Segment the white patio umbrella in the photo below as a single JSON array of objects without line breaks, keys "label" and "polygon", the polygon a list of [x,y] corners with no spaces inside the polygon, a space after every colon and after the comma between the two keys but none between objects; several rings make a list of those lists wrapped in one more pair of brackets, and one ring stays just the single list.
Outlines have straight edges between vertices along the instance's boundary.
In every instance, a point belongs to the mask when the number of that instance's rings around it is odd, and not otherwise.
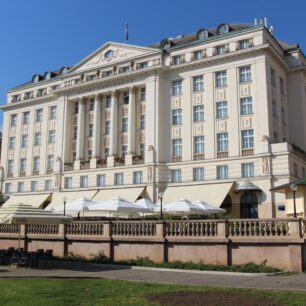
[{"label": "white patio umbrella", "polygon": [[[187,215],[198,214],[205,214],[204,210],[198,206],[185,199],[179,199],[175,201],[174,202],[163,205],[162,210],[164,212],[171,214]],[[160,207],[155,208],[155,212],[160,212]]]},{"label": "white patio umbrella", "polygon": [[[71,202],[68,202],[65,206],[65,210],[68,211],[82,211],[83,213],[83,218],[84,216],[84,211],[88,211],[89,210],[88,207],[93,205],[98,203],[85,197],[82,197],[78,199]],[[52,210],[55,212],[63,212],[64,210],[64,205],[61,205],[56,207]]]},{"label": "white patio umbrella", "polygon": [[119,213],[123,213],[129,215],[131,215],[135,213],[148,212],[149,210],[140,206],[130,202],[120,197],[115,197],[115,198],[92,205],[91,205],[87,208],[91,211],[104,211],[109,212],[109,217],[111,212],[113,213],[113,212],[117,213],[117,217]]},{"label": "white patio umbrella", "polygon": [[[16,204],[10,205],[4,208],[0,208],[0,223],[13,224],[63,224],[68,223],[72,221],[72,217],[66,215],[58,214],[35,207],[27,204],[20,203]],[[19,228],[19,236],[18,247],[20,251],[20,226]]]},{"label": "white patio umbrella", "polygon": [[221,213],[226,212],[224,209],[216,207],[212,205],[206,203],[200,200],[197,200],[192,202],[193,204],[201,208],[205,211],[206,211],[206,215],[207,214]]},{"label": "white patio umbrella", "polygon": [[138,200],[134,203],[137,205],[138,205],[143,208],[148,209],[148,211],[153,212],[154,212],[154,210],[158,208],[158,206],[154,204],[151,200],[143,198]]}]

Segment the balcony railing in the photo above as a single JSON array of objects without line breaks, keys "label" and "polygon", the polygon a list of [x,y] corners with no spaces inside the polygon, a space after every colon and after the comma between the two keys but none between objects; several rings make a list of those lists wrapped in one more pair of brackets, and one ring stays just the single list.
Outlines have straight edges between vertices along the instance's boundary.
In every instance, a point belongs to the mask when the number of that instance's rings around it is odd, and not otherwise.
[{"label": "balcony railing", "polygon": [[194,154],[194,155],[193,159],[196,160],[204,160],[205,158],[205,154]]},{"label": "balcony railing", "polygon": [[242,152],[242,156],[246,156],[253,155],[254,154],[254,150],[252,149],[243,149]]},{"label": "balcony railing", "polygon": [[217,158],[227,158],[228,156],[228,152],[227,151],[225,152],[217,152]]}]

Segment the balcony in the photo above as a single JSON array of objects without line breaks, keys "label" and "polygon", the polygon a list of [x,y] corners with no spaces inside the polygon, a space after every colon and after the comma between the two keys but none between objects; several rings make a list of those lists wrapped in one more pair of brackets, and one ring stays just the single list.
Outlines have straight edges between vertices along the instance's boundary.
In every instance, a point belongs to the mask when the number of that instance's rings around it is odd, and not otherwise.
[{"label": "balcony", "polygon": [[13,173],[7,173],[7,178],[12,178],[13,177]]},{"label": "balcony", "polygon": [[204,160],[205,158],[205,154],[194,154],[193,159],[193,160],[197,161],[195,160]]},{"label": "balcony", "polygon": [[39,170],[33,170],[33,177],[35,175],[39,175]]},{"label": "balcony", "polygon": [[97,168],[103,168],[107,167],[107,160],[105,159],[100,159],[98,160],[97,161]]},{"label": "balcony", "polygon": [[117,157],[116,159],[115,157],[114,166],[125,166],[125,159],[122,157]]},{"label": "balcony", "polygon": [[182,160],[182,156],[172,156],[171,161],[171,162],[175,163],[173,162],[181,162]]},{"label": "balcony", "polygon": [[140,155],[136,155],[138,156],[133,156],[133,165],[139,165],[144,164],[144,157]]},{"label": "balcony", "polygon": [[73,171],[73,163],[65,163],[64,166],[64,171]]},{"label": "balcony", "polygon": [[254,154],[254,150],[252,149],[242,149],[242,156],[249,156]]},{"label": "balcony", "polygon": [[226,151],[224,152],[217,152],[217,158],[227,158],[228,156],[228,152]]},{"label": "balcony", "polygon": [[90,162],[81,162],[80,170],[85,170],[90,169]]}]

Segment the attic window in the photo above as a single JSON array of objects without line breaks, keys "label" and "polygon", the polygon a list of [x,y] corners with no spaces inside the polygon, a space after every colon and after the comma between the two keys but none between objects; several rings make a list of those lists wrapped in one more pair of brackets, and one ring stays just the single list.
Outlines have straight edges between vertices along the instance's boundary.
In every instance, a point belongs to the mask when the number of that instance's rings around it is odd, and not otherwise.
[{"label": "attic window", "polygon": [[173,46],[174,44],[172,40],[168,39],[165,39],[161,41],[160,45],[162,49],[167,48],[169,48]]},{"label": "attic window", "polygon": [[218,33],[219,35],[224,34],[229,32],[229,26],[227,24],[223,24],[219,26],[218,29]]},{"label": "attic window", "polygon": [[112,50],[110,50],[105,53],[105,58],[108,59],[115,57],[114,56],[114,51]]},{"label": "attic window", "polygon": [[40,78],[40,76],[39,75],[35,75],[33,78],[33,83],[35,83],[39,82]]},{"label": "attic window", "polygon": [[197,36],[198,40],[203,40],[208,38],[209,34],[207,30],[201,30],[199,31]]},{"label": "attic window", "polygon": [[61,71],[62,76],[63,75],[67,73],[69,69],[68,67],[63,67]]},{"label": "attic window", "polygon": [[45,80],[49,80],[51,77],[51,72],[47,72],[45,75]]}]

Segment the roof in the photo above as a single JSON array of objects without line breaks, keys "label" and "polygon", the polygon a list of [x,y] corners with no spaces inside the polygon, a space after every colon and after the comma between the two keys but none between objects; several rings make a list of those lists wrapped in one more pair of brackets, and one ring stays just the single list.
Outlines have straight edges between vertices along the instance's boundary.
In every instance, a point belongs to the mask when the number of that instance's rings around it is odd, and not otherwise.
[{"label": "roof", "polygon": [[292,185],[301,186],[306,186],[306,178],[301,178],[303,179],[300,179],[284,184],[270,189],[270,191],[281,192],[283,193],[287,191],[286,190],[290,189],[291,184]]}]

